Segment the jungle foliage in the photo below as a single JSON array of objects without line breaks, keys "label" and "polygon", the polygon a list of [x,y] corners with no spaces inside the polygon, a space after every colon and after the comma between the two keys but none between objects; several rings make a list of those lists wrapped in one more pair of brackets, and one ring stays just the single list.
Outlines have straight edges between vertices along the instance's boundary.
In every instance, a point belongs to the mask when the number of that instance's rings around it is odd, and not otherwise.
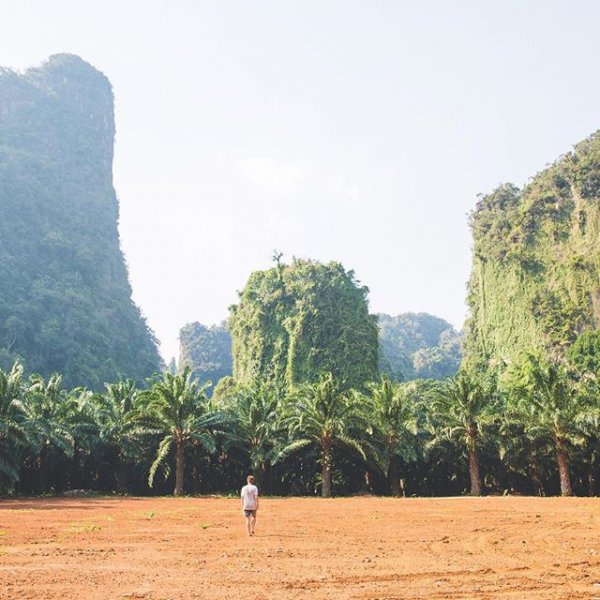
[{"label": "jungle foliage", "polygon": [[416,379],[443,379],[453,375],[458,371],[462,358],[462,335],[455,330],[450,323],[438,317],[424,313],[406,313],[394,316],[378,314],[379,336],[379,370],[395,381],[406,381]]},{"label": "jungle foliage", "polygon": [[491,364],[509,365],[525,354],[544,349],[551,357],[562,358],[579,336],[600,327],[600,289],[598,285],[600,271],[600,131],[579,144],[569,153],[541,172],[522,190],[510,184],[503,185],[491,193],[481,197],[471,217],[473,237],[473,264],[468,293],[468,304],[470,309],[465,348],[468,362],[485,368]]},{"label": "jungle foliage", "polygon": [[234,365],[233,378],[237,383],[249,384],[257,380],[276,387],[285,392],[299,383],[316,381],[322,373],[329,372],[346,388],[360,388],[378,376],[378,335],[376,317],[369,314],[367,297],[368,289],[357,281],[352,271],[346,271],[341,264],[334,262],[324,264],[309,260],[295,259],[289,264],[283,264],[278,256],[276,266],[268,270],[253,272],[239,298],[239,303],[231,307],[228,327],[232,335]]},{"label": "jungle foliage", "polygon": [[118,223],[118,203],[112,183],[112,167],[114,136],[113,93],[105,76],[77,57],[63,54],[53,56],[41,67],[18,74],[9,70],[0,70],[0,368],[9,369],[18,358],[28,372],[40,373],[46,377],[60,371],[66,386],[82,385],[101,390],[103,382],[129,376],[140,382],[161,367],[155,339],[132,300],[126,265],[119,246]]},{"label": "jungle foliage", "polygon": [[180,367],[190,366],[192,377],[203,382],[210,382],[211,384],[207,391],[210,395],[216,384],[223,378],[232,374],[233,366],[231,346],[232,346],[231,336],[224,323],[208,327],[198,322],[186,324],[180,331],[180,350],[179,363]]},{"label": "jungle foliage", "polygon": [[555,494],[597,494],[600,471],[598,426],[600,411],[597,373],[581,370],[573,363],[559,363],[538,355],[529,355],[500,377],[463,370],[445,381],[421,380],[398,383],[385,377],[356,391],[326,372],[313,382],[303,382],[282,393],[280,388],[255,382],[249,385],[229,383],[208,399],[205,386],[192,378],[189,367],[175,375],[167,372],[140,389],[130,380],[107,384],[103,392],[64,387],[61,377],[25,376],[18,362],[8,371],[0,371],[0,493],[59,493],[70,488],[131,494],[236,493],[248,472],[254,471],[264,494],[296,495],[368,493],[425,496],[486,493]]}]

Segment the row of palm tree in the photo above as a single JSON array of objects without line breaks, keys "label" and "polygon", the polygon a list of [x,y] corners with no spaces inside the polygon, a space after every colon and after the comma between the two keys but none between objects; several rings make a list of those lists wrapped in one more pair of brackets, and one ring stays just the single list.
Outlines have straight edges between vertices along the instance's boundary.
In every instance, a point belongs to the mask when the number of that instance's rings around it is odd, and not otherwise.
[{"label": "row of palm tree", "polygon": [[[596,380],[592,374],[575,372],[565,365],[530,356],[519,366],[499,376],[479,375],[463,371],[445,382],[394,383],[385,378],[361,391],[346,390],[328,373],[317,382],[303,384],[284,395],[259,383],[248,387],[225,386],[223,392],[208,398],[207,386],[193,380],[188,367],[179,374],[164,373],[143,390],[129,380],[106,385],[104,393],[93,393],[81,388],[64,390],[60,376],[25,378],[18,362],[9,373],[0,371],[0,490],[39,494],[79,485],[104,490],[143,493],[172,483],[175,495],[183,494],[190,482],[195,493],[204,480],[203,491],[234,489],[246,471],[252,470],[260,486],[274,493],[310,493],[319,489],[326,498],[335,491],[376,491],[399,495],[409,493],[449,493],[466,488],[471,495],[500,490],[519,491],[529,479],[529,492],[545,493],[556,472],[562,495],[573,495],[571,472],[574,464],[581,483],[585,464],[591,490],[594,494],[599,446]],[[555,467],[548,459],[553,452]]]}]

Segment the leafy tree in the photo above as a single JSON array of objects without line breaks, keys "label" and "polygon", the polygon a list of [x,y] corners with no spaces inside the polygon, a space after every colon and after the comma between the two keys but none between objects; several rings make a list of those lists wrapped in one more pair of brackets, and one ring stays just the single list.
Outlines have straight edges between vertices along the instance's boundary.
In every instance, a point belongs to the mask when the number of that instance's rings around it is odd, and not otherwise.
[{"label": "leafy tree", "polygon": [[391,493],[395,496],[400,495],[400,473],[401,463],[416,460],[418,450],[418,442],[417,438],[418,428],[417,417],[408,386],[400,384],[394,384],[385,376],[378,385],[373,385],[371,389],[371,402],[369,406],[369,417],[371,422],[377,461],[387,478]]},{"label": "leafy tree", "polygon": [[[186,446],[193,442],[214,452],[214,441],[210,433],[211,428],[217,423],[219,416],[212,411],[203,386],[192,380],[190,367],[185,367],[180,375],[164,374],[161,380],[156,381],[148,391],[143,393],[143,404],[141,420],[164,436],[159,444],[155,459],[151,466],[148,481],[151,487],[158,468],[166,462],[170,450],[174,445],[176,462],[174,495],[179,496],[184,494],[185,451]],[[169,469],[165,466],[167,474]]]},{"label": "leafy tree", "polygon": [[528,355],[517,372],[513,374],[513,384],[511,398],[511,412],[523,425],[526,433],[539,443],[549,439],[553,443],[555,449],[560,481],[561,495],[570,497],[573,493],[571,483],[569,464],[569,449],[584,443],[584,439],[581,424],[582,416],[589,407],[589,400],[581,386],[577,384],[568,368],[563,364]]},{"label": "leafy tree", "polygon": [[448,381],[435,400],[433,408],[434,415],[439,421],[441,426],[440,434],[449,438],[461,438],[468,455],[470,483],[470,495],[479,496],[482,490],[480,468],[480,443],[486,427],[494,417],[495,395],[492,386],[477,379],[471,374],[463,370],[456,376]]},{"label": "leafy tree", "polygon": [[61,453],[70,458],[73,456],[74,446],[73,424],[75,407],[75,401],[72,395],[62,387],[62,377],[55,373],[46,381],[41,375],[32,375],[24,391],[23,397],[19,404],[24,425],[28,433],[29,451],[34,457],[41,491],[47,491],[50,472],[50,462],[53,454]]},{"label": "leafy tree", "polygon": [[[288,401],[284,419],[293,440],[279,452],[278,459],[307,446],[316,446],[319,450],[322,469],[322,497],[330,497],[332,492],[332,477],[333,451],[335,447],[342,447],[356,452],[365,459],[366,456],[362,439],[366,431],[366,421],[363,407],[353,400],[353,395],[341,392],[335,384],[333,374],[323,375],[318,383],[312,384],[306,383],[297,388]],[[361,431],[362,436],[354,434],[357,429]]]},{"label": "leafy tree", "polygon": [[27,430],[23,425],[23,416],[19,405],[23,394],[22,382],[23,368],[20,363],[16,362],[9,373],[0,370],[0,480],[7,487],[19,479],[19,465],[17,461],[17,449],[25,446],[28,442]]},{"label": "leafy tree", "polygon": [[99,441],[103,444],[104,450],[111,456],[116,456],[117,492],[126,493],[128,488],[128,467],[131,462],[139,453],[139,430],[136,421],[140,407],[139,396],[140,392],[133,380],[127,380],[111,384],[106,384],[104,394],[96,394],[93,401],[94,405],[94,415],[98,428]]},{"label": "leafy tree", "polygon": [[228,447],[235,446],[242,448],[248,455],[251,469],[259,486],[264,487],[266,475],[276,456],[276,449],[282,438],[281,413],[279,399],[276,391],[257,384],[253,386],[241,388],[230,401],[226,410],[228,425]]},{"label": "leafy tree", "polygon": [[597,378],[600,377],[600,330],[594,330],[592,331],[585,331],[579,335],[567,352],[567,356],[569,361],[580,373],[592,375]]}]

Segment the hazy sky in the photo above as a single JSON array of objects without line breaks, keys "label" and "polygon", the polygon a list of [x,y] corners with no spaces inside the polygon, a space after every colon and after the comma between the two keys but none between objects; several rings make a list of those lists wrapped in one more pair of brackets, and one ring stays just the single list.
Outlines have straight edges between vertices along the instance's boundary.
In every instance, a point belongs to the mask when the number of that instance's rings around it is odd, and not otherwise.
[{"label": "hazy sky", "polygon": [[274,248],[291,256],[340,261],[370,288],[371,309],[380,312],[429,311],[461,327],[465,316],[465,288],[470,266],[470,239],[466,216],[481,194],[508,180],[522,186],[531,175],[600,127],[600,1],[512,1],[246,1],[1,0],[0,65],[21,69],[36,65],[53,53],[74,52],[108,75],[115,90],[117,135],[114,173],[121,209],[120,232],[136,300],[161,341],[164,358],[178,354],[178,328],[194,319],[208,324],[221,321],[253,269],[267,268]]}]

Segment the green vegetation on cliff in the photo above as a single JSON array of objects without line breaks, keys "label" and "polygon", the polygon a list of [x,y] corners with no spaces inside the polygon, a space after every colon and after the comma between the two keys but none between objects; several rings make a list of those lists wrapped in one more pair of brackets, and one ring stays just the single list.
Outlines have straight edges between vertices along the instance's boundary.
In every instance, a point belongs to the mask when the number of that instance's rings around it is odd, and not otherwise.
[{"label": "green vegetation on cliff", "polygon": [[378,314],[379,332],[380,370],[392,379],[397,381],[419,379],[441,379],[454,375],[458,370],[462,357],[461,347],[462,335],[455,330],[450,323],[438,317],[424,313],[406,313],[395,316]]},{"label": "green vegetation on cliff", "polygon": [[575,146],[574,150],[540,173],[522,191],[510,184],[506,184],[480,199],[471,218],[473,237],[473,265],[468,294],[468,302],[471,314],[467,324],[466,350],[468,364],[507,364],[519,361],[522,354],[542,350],[555,358],[562,358],[566,350],[582,332],[600,328],[600,131]]},{"label": "green vegetation on cliff", "polygon": [[224,324],[208,327],[197,322],[186,324],[180,331],[180,352],[179,363],[180,369],[188,365],[191,369],[192,378],[204,383],[208,381],[212,383],[212,390],[223,377],[232,375],[231,335]]},{"label": "green vegetation on cliff", "polygon": [[239,303],[230,308],[229,328],[233,341],[234,379],[241,384],[250,384],[257,380],[285,389],[300,383],[317,381],[322,373],[329,372],[346,386],[359,388],[378,376],[378,346],[376,317],[369,314],[367,298],[368,288],[359,284],[352,271],[346,271],[341,264],[334,262],[323,264],[314,261],[294,259],[289,265],[278,262],[277,266],[265,271],[253,272],[240,296]]},{"label": "green vegetation on cliff", "polygon": [[0,71],[0,368],[9,369],[16,358],[21,359],[27,371],[45,375],[61,372],[65,385],[84,385],[100,390],[103,383],[124,376],[142,380],[161,366],[155,340],[132,300],[126,265],[119,246],[118,223],[118,203],[112,181],[114,130],[112,86],[104,75],[76,56],[55,54],[41,67],[18,74],[9,70]]}]

